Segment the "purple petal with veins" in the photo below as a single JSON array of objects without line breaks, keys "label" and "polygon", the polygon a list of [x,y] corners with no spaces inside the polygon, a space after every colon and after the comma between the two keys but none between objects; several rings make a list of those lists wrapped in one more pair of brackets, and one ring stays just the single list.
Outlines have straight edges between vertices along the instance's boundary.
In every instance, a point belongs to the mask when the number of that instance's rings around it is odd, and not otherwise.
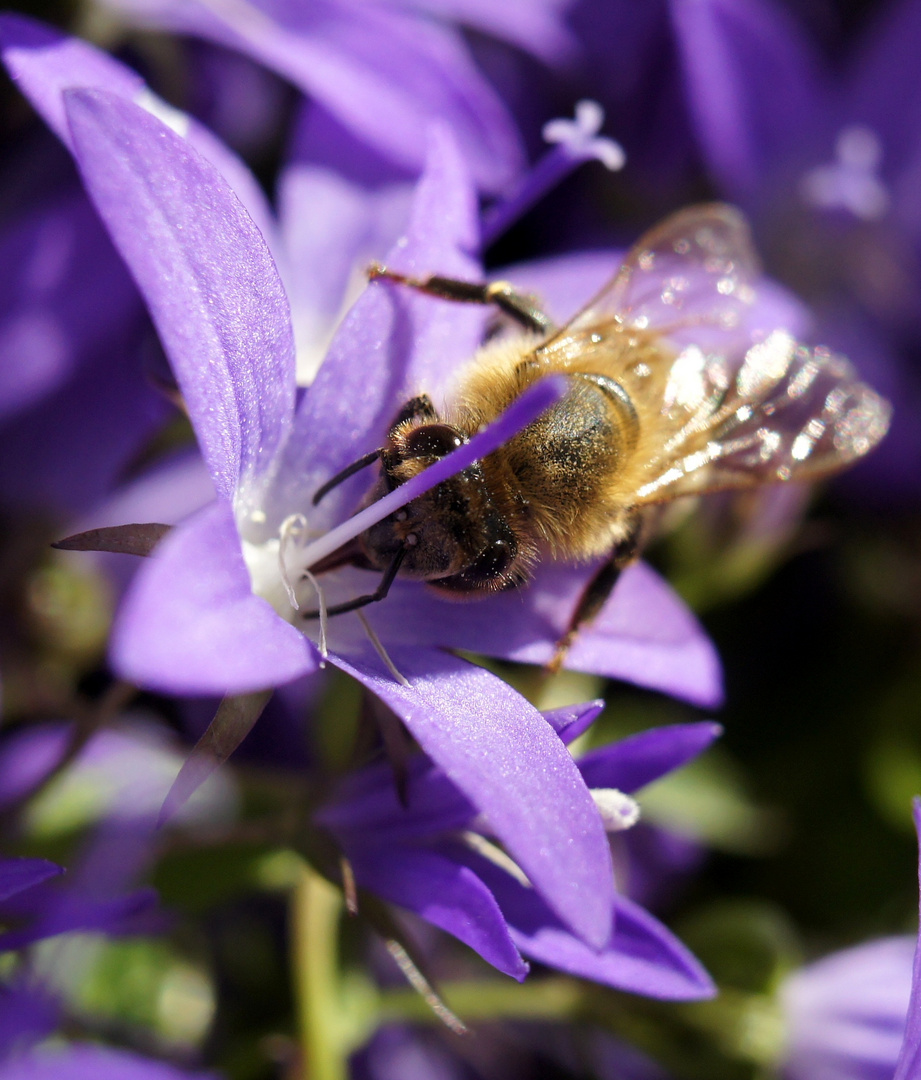
[{"label": "purple petal with veins", "polygon": [[144,110],[123,99],[101,91],[67,91],[67,108],[79,165],[93,199],[144,294],[182,390],[219,495],[230,498],[244,485],[267,474],[290,429],[294,400],[294,352],[287,301],[276,270],[262,236],[221,175],[188,144]]},{"label": "purple petal with veins", "polygon": [[543,717],[519,695],[495,677],[452,656],[421,647],[389,650],[392,660],[410,683],[408,687],[396,682],[369,646],[346,657],[331,655],[330,659],[369,688],[399,715],[423,749],[487,818],[490,826],[553,909],[582,938],[600,948],[610,936],[614,885],[607,840],[593,801],[569,753]]}]

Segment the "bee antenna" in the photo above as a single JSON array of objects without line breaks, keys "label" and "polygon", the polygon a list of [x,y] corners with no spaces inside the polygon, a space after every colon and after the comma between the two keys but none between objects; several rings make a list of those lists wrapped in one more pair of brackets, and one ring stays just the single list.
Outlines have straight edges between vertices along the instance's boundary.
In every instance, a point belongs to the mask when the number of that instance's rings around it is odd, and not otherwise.
[{"label": "bee antenna", "polygon": [[318,489],[311,500],[314,506],[318,505],[322,498],[332,490],[354,474],[378,460],[382,453],[382,449],[378,448],[355,461],[335,475]]}]

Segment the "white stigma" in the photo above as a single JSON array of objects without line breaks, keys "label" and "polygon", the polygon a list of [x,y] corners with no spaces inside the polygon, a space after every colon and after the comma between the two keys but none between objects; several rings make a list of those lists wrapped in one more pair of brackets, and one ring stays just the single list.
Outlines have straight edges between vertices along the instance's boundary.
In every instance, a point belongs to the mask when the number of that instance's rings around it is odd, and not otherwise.
[{"label": "white stigma", "polygon": [[638,822],[640,817],[640,808],[636,801],[630,796],[614,788],[603,788],[601,789],[591,789],[591,794],[601,817],[606,833],[619,832],[630,828]]},{"label": "white stigma", "polygon": [[598,134],[604,122],[604,109],[597,101],[585,99],[577,102],[574,119],[558,118],[547,122],[542,129],[542,136],[546,142],[564,147],[575,157],[597,159],[611,171],[622,169],[626,161],[626,155],[621,145],[612,139]]},{"label": "white stigma", "polygon": [[878,136],[869,128],[853,124],[840,132],[835,145],[835,159],[831,164],[819,166],[806,173],[801,184],[801,192],[805,202],[822,209],[842,209],[865,221],[880,220],[889,208],[889,192],[878,175],[883,149]]}]

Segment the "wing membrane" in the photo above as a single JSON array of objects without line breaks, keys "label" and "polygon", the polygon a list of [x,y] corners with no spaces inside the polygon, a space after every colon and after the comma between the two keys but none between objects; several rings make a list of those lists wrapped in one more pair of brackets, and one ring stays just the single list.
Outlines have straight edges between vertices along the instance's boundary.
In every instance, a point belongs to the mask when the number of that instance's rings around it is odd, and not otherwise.
[{"label": "wing membrane", "polygon": [[690,207],[674,214],[644,235],[628,254],[619,272],[557,336],[561,338],[588,328],[612,316],[626,326],[659,331],[670,336],[686,329],[712,328],[722,334],[740,325],[755,299],[754,283],[760,271],[746,219],[732,206],[716,203]]},{"label": "wing membrane", "polygon": [[657,502],[688,494],[696,494],[790,480],[811,480],[840,468],[869,451],[886,433],[891,410],[887,402],[857,379],[848,361],[824,348],[807,349],[783,331],[777,331],[749,349],[733,381],[724,388],[703,374],[692,393],[686,387],[694,381],[680,370],[683,357],[673,366],[661,412],[673,432],[647,467],[648,478],[637,490],[637,502]]}]

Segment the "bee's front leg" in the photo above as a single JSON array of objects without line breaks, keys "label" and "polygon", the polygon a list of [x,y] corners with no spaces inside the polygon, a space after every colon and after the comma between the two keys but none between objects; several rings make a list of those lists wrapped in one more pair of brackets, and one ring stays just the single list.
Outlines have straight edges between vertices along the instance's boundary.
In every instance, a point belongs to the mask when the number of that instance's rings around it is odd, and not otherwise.
[{"label": "bee's front leg", "polygon": [[460,302],[494,305],[528,331],[545,334],[553,329],[552,322],[536,303],[535,299],[518,292],[511,283],[505,281],[487,282],[472,282],[435,275],[422,278],[411,277],[389,269],[378,263],[372,263],[368,269],[369,280],[389,280],[443,299]]},{"label": "bee's front leg", "polygon": [[544,666],[552,674],[557,673],[561,668],[579,630],[597,616],[613,591],[623,570],[640,556],[643,520],[639,513],[634,512],[631,516],[627,533],[615,546],[608,557],[587,584],[571,616],[567,631],[557,643],[553,658]]}]

